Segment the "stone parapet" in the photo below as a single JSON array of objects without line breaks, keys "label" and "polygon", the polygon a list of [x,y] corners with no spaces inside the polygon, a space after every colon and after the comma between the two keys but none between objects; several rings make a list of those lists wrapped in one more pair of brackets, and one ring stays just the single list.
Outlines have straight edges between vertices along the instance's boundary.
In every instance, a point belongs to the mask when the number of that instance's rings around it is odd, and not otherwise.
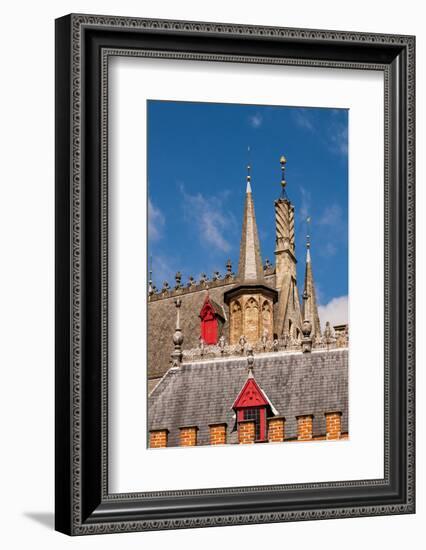
[{"label": "stone parapet", "polygon": [[[217,358],[237,357],[246,355],[249,344],[246,342],[242,345],[238,343],[232,345],[228,344],[206,345],[194,348],[183,350],[183,362],[190,362],[206,360]],[[264,341],[260,340],[251,347],[256,355],[264,353],[277,352],[303,352],[303,339],[282,338],[280,339]],[[312,351],[328,351],[348,348],[349,344],[349,335],[341,333],[338,337],[329,338],[321,337],[312,340]]]},{"label": "stone parapet", "polygon": [[[212,278],[204,277],[198,281],[190,277],[186,285],[180,282],[172,286],[167,282],[165,281],[162,288],[158,289],[151,286],[151,289],[148,293],[148,302],[154,302],[168,298],[181,296],[200,291],[231,285],[235,285],[238,281],[237,275],[232,272],[228,272],[223,275],[219,273],[214,274]],[[264,276],[269,279],[275,276],[275,267],[271,265],[272,266],[264,266]]]}]

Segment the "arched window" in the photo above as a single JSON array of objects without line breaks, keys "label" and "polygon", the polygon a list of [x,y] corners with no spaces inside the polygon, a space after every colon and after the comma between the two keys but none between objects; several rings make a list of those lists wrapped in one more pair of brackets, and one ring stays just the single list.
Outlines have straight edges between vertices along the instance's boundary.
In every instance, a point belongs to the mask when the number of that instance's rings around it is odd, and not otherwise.
[{"label": "arched window", "polygon": [[242,310],[240,302],[237,300],[231,303],[230,314],[231,320],[230,318],[231,328],[231,343],[236,343],[242,334]]},{"label": "arched window", "polygon": [[269,302],[265,300],[262,305],[262,322],[263,328],[262,332],[263,334],[266,329],[269,338],[272,334],[273,329],[272,324],[272,318],[271,307]]},{"label": "arched window", "polygon": [[245,335],[248,342],[254,343],[258,341],[259,337],[259,309],[258,304],[254,298],[250,298],[247,303],[245,309],[245,316],[244,321]]}]

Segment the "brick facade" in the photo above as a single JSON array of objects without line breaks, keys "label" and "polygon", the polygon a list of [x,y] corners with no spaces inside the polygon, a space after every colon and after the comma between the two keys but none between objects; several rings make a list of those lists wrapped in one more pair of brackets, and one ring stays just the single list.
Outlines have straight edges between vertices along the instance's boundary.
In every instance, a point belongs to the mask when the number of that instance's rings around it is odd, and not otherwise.
[{"label": "brick facade", "polygon": [[[322,440],[326,439],[331,440],[348,439],[348,433],[342,433],[342,413],[339,411],[325,413],[326,427],[326,435],[313,436],[313,415],[305,415],[297,417],[297,438],[299,441]],[[285,417],[276,416],[268,418],[268,442],[285,442]],[[255,442],[255,425],[253,421],[249,420],[245,420],[238,423],[238,443],[249,444]],[[215,423],[209,425],[210,440],[209,445],[223,445],[227,443],[227,423]],[[168,440],[169,430],[165,429],[150,430],[149,445],[150,448],[164,448],[168,446]],[[196,446],[197,442],[198,426],[180,427],[180,446]]]},{"label": "brick facade", "polygon": [[151,430],[150,433],[149,447],[152,448],[158,448],[167,447],[168,439],[168,435],[169,431],[166,429],[160,429],[158,430]]},{"label": "brick facade", "polygon": [[336,412],[325,413],[326,421],[326,440],[335,440],[341,438],[341,418],[342,414],[338,411],[334,411]]},{"label": "brick facade", "polygon": [[312,440],[313,436],[313,415],[303,415],[301,416],[297,416],[297,439],[300,441],[305,441]]},{"label": "brick facade", "polygon": [[238,442],[241,444],[250,444],[255,443],[255,425],[254,421],[250,420],[243,420],[238,423]]},{"label": "brick facade", "polygon": [[226,432],[227,426],[225,422],[220,424],[209,424],[210,436],[210,445],[219,445],[226,444]]},{"label": "brick facade", "polygon": [[184,427],[180,428],[180,445],[183,446],[196,446],[197,444],[197,437],[198,427],[196,426],[191,426],[187,427]]},{"label": "brick facade", "polygon": [[283,442],[285,438],[285,417],[272,417],[268,419],[268,442]]}]

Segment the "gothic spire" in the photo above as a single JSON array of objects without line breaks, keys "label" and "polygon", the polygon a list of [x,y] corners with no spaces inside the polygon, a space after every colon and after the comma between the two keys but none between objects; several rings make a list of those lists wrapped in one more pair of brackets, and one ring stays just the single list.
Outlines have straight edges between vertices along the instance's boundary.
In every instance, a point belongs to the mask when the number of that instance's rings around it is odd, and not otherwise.
[{"label": "gothic spire", "polygon": [[[312,328],[311,337],[321,336],[321,332],[316,297],[311,258],[310,251],[311,244],[310,243],[310,236],[308,231],[306,246],[306,261],[305,274],[302,309],[302,317],[303,321],[307,320],[311,322]],[[310,222],[310,217],[307,220],[308,227]]]},{"label": "gothic spire", "polygon": [[295,240],[294,207],[288,198],[286,191],[287,183],[285,177],[286,159],[283,154],[280,159],[281,171],[281,195],[275,202],[276,238],[276,248],[275,253],[279,254],[283,252],[288,252],[296,262],[295,253]]},{"label": "gothic spire", "polygon": [[264,334],[271,339],[273,337],[274,305],[277,300],[278,292],[266,282],[261,258],[259,241],[251,187],[250,164],[248,167],[246,193],[240,249],[237,284],[224,293],[224,301],[229,307],[230,344],[234,345],[243,342],[252,345],[256,345]]},{"label": "gothic spire", "polygon": [[275,333],[280,337],[286,334],[294,338],[299,338],[301,335],[302,323],[297,283],[295,247],[295,221],[294,206],[288,198],[286,191],[285,167],[287,162],[285,157],[281,156],[280,160],[281,172],[281,196],[274,202],[276,229],[276,240],[275,255],[276,259],[275,272],[275,284],[280,294],[275,320]]},{"label": "gothic spire", "polygon": [[263,266],[260,251],[260,246],[254,208],[251,185],[250,165],[247,166],[247,177],[246,194],[240,251],[238,274],[240,281],[247,283],[264,282]]}]

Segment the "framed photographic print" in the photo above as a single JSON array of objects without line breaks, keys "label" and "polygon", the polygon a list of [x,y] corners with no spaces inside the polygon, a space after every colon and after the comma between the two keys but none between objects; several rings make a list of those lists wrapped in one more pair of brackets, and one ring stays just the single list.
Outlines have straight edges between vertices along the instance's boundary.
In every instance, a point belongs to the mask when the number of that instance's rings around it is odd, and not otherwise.
[{"label": "framed photographic print", "polygon": [[87,15],[69,15],[56,20],[56,529],[72,535],[414,513],[414,106],[415,37]]}]

